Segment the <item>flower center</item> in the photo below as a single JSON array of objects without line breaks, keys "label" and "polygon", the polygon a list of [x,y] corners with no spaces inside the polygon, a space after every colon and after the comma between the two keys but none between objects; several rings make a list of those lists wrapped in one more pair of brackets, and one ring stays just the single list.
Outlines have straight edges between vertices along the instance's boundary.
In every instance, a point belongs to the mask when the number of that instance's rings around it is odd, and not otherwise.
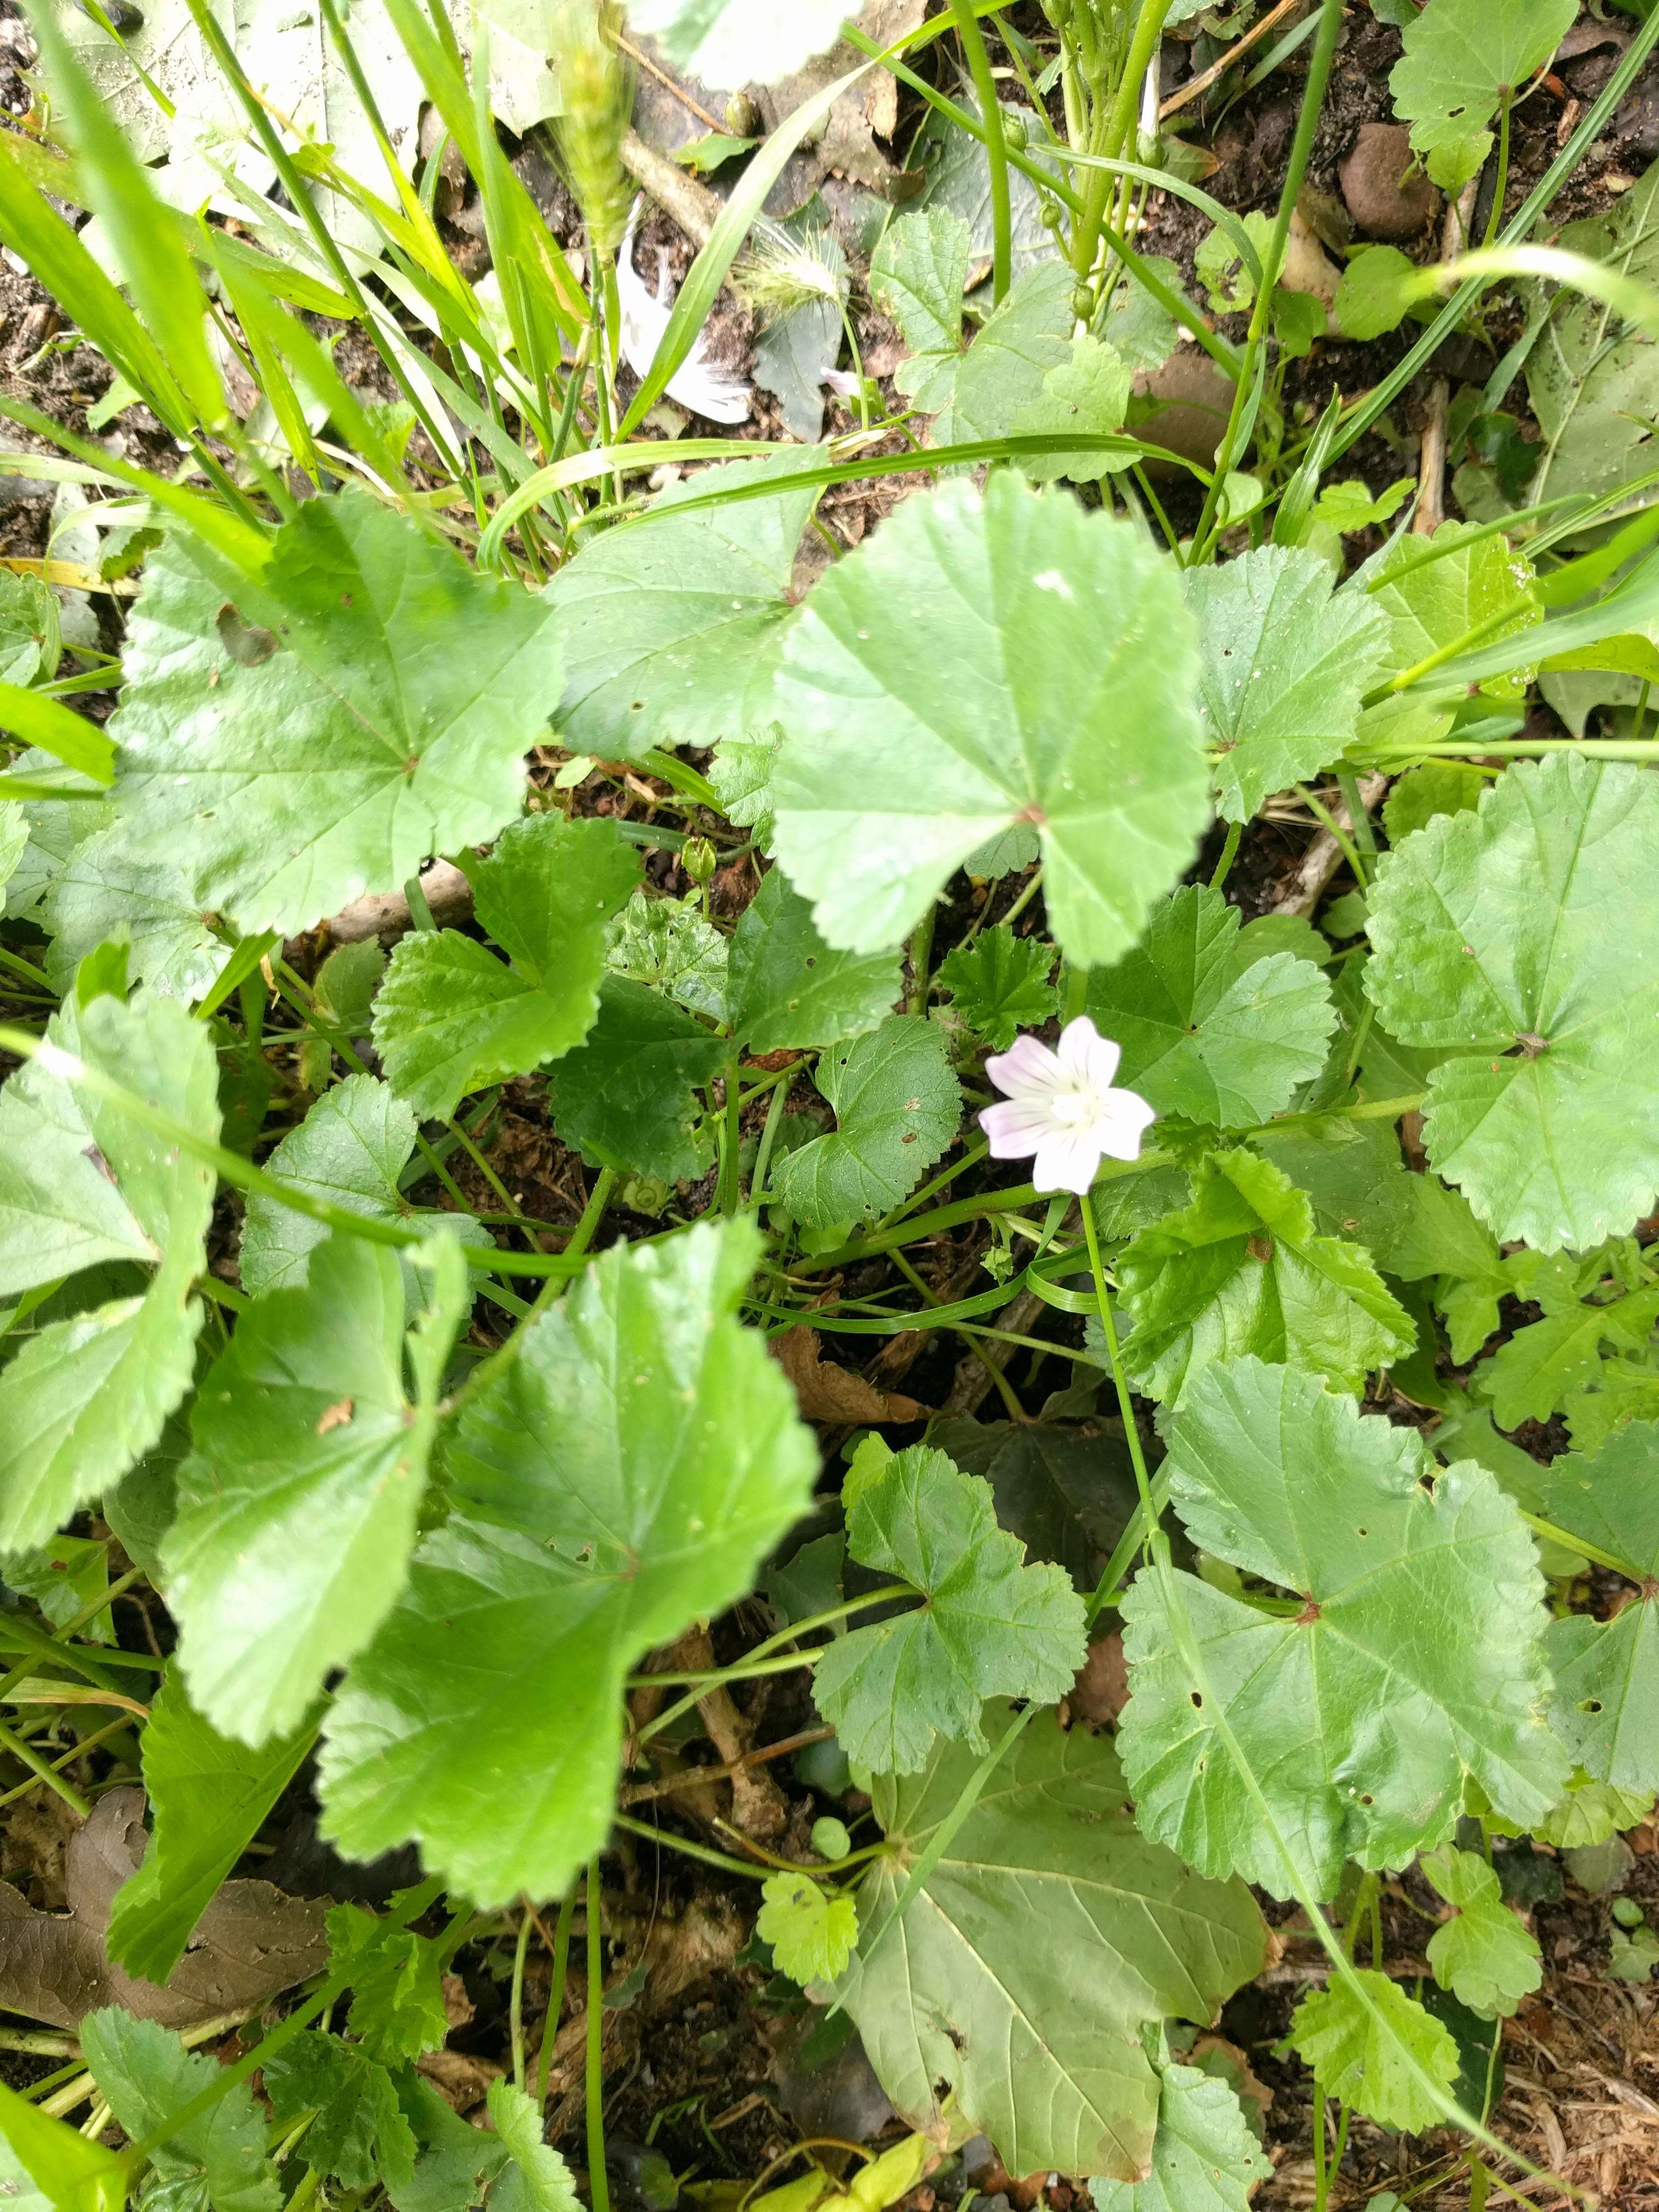
[{"label": "flower center", "polygon": [[1076,1128],[1093,1122],[1100,1114],[1100,1102],[1092,1086],[1059,1091],[1053,1099],[1051,1109],[1052,1120],[1063,1127]]}]

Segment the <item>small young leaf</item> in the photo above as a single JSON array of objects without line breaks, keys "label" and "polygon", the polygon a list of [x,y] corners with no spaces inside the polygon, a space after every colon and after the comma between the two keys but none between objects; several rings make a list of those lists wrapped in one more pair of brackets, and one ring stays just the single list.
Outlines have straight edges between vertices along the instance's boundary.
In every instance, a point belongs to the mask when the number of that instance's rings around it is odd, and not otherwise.
[{"label": "small young leaf", "polygon": [[397,1256],[386,1248],[337,1231],[312,1252],[306,1285],[269,1293],[241,1316],[233,1340],[203,1382],[191,1425],[197,1455],[180,1472],[179,1515],[163,1547],[169,1602],[181,1626],[181,1659],[194,1704],[224,1733],[256,1745],[297,1727],[328,1674],[366,1644],[404,1585],[436,1426],[437,1380],[465,1304],[465,1273],[457,1242],[447,1237],[431,1248],[437,1295],[406,1346],[418,1388],[405,1389],[404,1291]]},{"label": "small young leaf", "polygon": [[1211,1362],[1250,1353],[1267,1361],[1284,1361],[1357,1392],[1368,1372],[1409,1351],[1415,1334],[1409,1316],[1386,1288],[1361,1247],[1316,1234],[1312,1204],[1271,1163],[1243,1148],[1209,1155],[1194,1178],[1191,1204],[1139,1234],[1120,1256],[1117,1270],[1123,1306],[1133,1326],[1122,1351],[1126,1371],[1150,1396],[1176,1402]]},{"label": "small young leaf", "polygon": [[883,1577],[912,1583],[927,1601],[921,1607],[850,1631],[826,1647],[814,1673],[814,1698],[850,1759],[878,1773],[914,1773],[926,1764],[935,1734],[982,1747],[981,1710],[989,1696],[1017,1696],[1049,1702],[1068,1689],[1085,1653],[1083,1604],[1062,1568],[1024,1562],[1024,1547],[998,1527],[990,1485],[961,1473],[942,1452],[917,1445],[897,1455],[860,1492],[848,1515],[848,1552]]},{"label": "small young leaf", "polygon": [[[246,2081],[230,2087],[210,2108],[155,2148],[153,2165],[168,2204],[185,2212],[273,2212],[283,2198],[276,2174],[264,2154],[264,2122]],[[222,2076],[217,2060],[187,2051],[175,2032],[112,2007],[89,2014],[78,2031],[86,2063],[116,2119],[133,2142],[143,2139]]]},{"label": "small young leaf", "polygon": [[1175,1580],[1207,1674],[1207,1692],[1191,1677],[1167,1616],[1160,1577],[1139,1576],[1122,1602],[1131,1692],[1117,1737],[1143,1828],[1208,1874],[1237,1872],[1285,1896],[1290,1877],[1206,1707],[1216,1698],[1307,1883],[1317,1896],[1334,1895],[1345,1859],[1384,1868],[1451,1835],[1471,1773],[1504,1817],[1529,1826],[1562,1795],[1569,1763],[1541,1715],[1547,1691],[1541,1581],[1526,1526],[1489,1473],[1468,1461],[1437,1472],[1416,1432],[1371,1417],[1299,1371],[1247,1358],[1205,1370],[1169,1430],[1174,1504],[1198,1547],[1302,1596],[1298,1614],[1272,1614],[1182,1572]]},{"label": "small young leaf", "polygon": [[1151,2172],[1144,2180],[1130,2183],[1091,2178],[1089,2186],[1097,2212],[1248,2212],[1250,2191],[1273,2171],[1248,2123],[1237,2096],[1228,2084],[1193,2066],[1167,2064],[1160,2074],[1157,2136],[1152,2147]]},{"label": "small young leaf", "polygon": [[[1070,338],[1068,353],[1045,371],[1037,391],[1014,410],[1008,428],[1014,434],[1024,435],[1076,430],[1097,437],[1121,432],[1133,390],[1133,373],[1111,346],[1085,331]],[[1126,468],[1136,459],[1136,448],[1090,447],[1045,455],[1022,454],[1018,465],[1032,482],[1050,483],[1062,478],[1077,483],[1098,483],[1108,474]]]},{"label": "small young leaf", "polygon": [[1319,1073],[1337,1018],[1328,981],[1318,966],[1275,945],[1258,927],[1241,933],[1239,912],[1208,885],[1186,886],[1155,909],[1142,944],[1113,968],[1091,973],[1084,1009],[1122,1051],[1118,1080],[1145,1097],[1160,1111],[1219,1127],[1244,1127],[1266,1121],[1286,1106],[1297,1085]]},{"label": "small young leaf", "polygon": [[1135,941],[1150,907],[1188,866],[1208,813],[1203,729],[1191,701],[1195,655],[1176,574],[1139,528],[1031,491],[1002,471],[981,493],[962,481],[915,495],[822,580],[790,624],[776,690],[785,740],[775,773],[777,852],[829,942],[871,951],[897,945],[928,910],[951,873],[1003,830],[1033,823],[1042,842],[1048,912],[1060,945],[1080,965],[1116,959]]},{"label": "small young leaf", "polygon": [[937,981],[951,994],[957,1012],[963,1022],[996,1050],[1006,1051],[1020,1030],[1039,1027],[1054,1014],[1059,1000],[1048,978],[1055,960],[1053,948],[1040,938],[1018,938],[1009,927],[999,924],[985,929],[968,944],[956,947],[940,964]]},{"label": "small young leaf", "polygon": [[326,1916],[331,1969],[348,1976],[353,1993],[347,2026],[371,2056],[387,2064],[410,2060],[443,2044],[449,2030],[442,1989],[442,1958],[439,1945],[417,1933],[347,1904],[333,1907]]},{"label": "small young leaf", "polygon": [[803,1985],[816,1980],[833,1980],[845,1970],[858,1938],[858,1916],[855,1900],[849,1893],[832,1893],[805,1874],[775,1873],[763,1885],[763,1903],[757,1922],[757,1933],[772,1948],[777,1969]]},{"label": "small young leaf", "polygon": [[600,987],[599,1017],[585,1042],[548,1070],[548,1104],[557,1133],[593,1164],[660,1178],[671,1183],[698,1176],[708,1164],[709,1151],[695,1126],[700,1115],[697,1091],[724,1064],[727,1048],[704,1026],[659,993],[613,975]]},{"label": "small young leaf", "polygon": [[1589,1249],[1630,1229],[1652,1208],[1659,1185],[1659,913],[1646,890],[1659,866],[1659,781],[1633,766],[1559,756],[1509,769],[1483,797],[1478,813],[1438,817],[1382,861],[1370,898],[1372,947],[1364,981],[1383,1027],[1404,1044],[1449,1048],[1431,1075],[1423,1128],[1429,1159],[1502,1241],[1523,1240],[1541,1252]]},{"label": "small young leaf", "polygon": [[[1112,1745],[1081,1726],[1066,1733],[1039,1714],[1018,1737],[910,1900],[901,1929],[888,1924],[908,1875],[959,1806],[979,1760],[972,1748],[938,1743],[918,1777],[873,1779],[874,1813],[896,1855],[873,1860],[860,1889],[860,1950],[837,1988],[886,2093],[913,2127],[938,2124],[940,2084],[954,2089],[963,2118],[988,2134],[1011,2172],[1057,2171],[1133,2181],[1149,2171],[1160,2090],[1140,2034],[1146,2022],[1172,2014],[1207,2023],[1228,1995],[1261,1970],[1267,1941],[1259,1909],[1242,1884],[1203,1881],[1139,1832]],[[999,1741],[1013,1717],[1000,1705],[987,1718]]]},{"label": "small young leaf", "polygon": [[454,1517],[422,1541],[406,1591],[350,1676],[329,1718],[321,1765],[325,1832],[355,1856],[370,1857],[415,1836],[426,1859],[479,1903],[559,1893],[608,1832],[621,1745],[623,1680],[643,1654],[743,1595],[770,1548],[809,1502],[817,1456],[783,1374],[732,1314],[758,1255],[756,1232],[736,1220],[672,1240],[607,1251],[526,1334],[518,1355],[465,1408],[445,1455]]},{"label": "small young leaf", "polygon": [[616,927],[606,957],[608,970],[634,982],[658,987],[686,1009],[717,1022],[725,1020],[729,959],[727,940],[688,902],[652,896],[642,888],[635,891]]},{"label": "small young leaf", "polygon": [[1522,1999],[1541,1984],[1539,1944],[1504,1901],[1498,1875],[1481,1856],[1446,1844],[1424,1856],[1419,1863],[1422,1873],[1441,1896],[1458,1911],[1429,1941],[1426,1955],[1437,1984],[1485,2019],[1509,2018]]},{"label": "small young leaf", "polygon": [[[189,1289],[203,1267],[215,1182],[212,1171],[137,1121],[36,1060],[17,1072],[0,1092],[0,1294],[28,1289],[106,1261],[127,1261],[152,1272],[141,1296],[124,1297],[41,1328],[0,1373],[0,1553],[40,1545],[80,1505],[114,1485],[160,1438],[166,1419],[190,1387],[203,1310]],[[68,1005],[47,1025],[46,1040],[210,1141],[218,1138],[217,1072],[210,1033],[175,1004],[142,994],[130,1005],[100,995],[77,1013]]]},{"label": "small young leaf", "polygon": [[390,2074],[363,2049],[320,2029],[300,2034],[264,2063],[261,2076],[276,2126],[289,2126],[308,2111],[315,2113],[301,2140],[305,2163],[351,2189],[366,2190],[380,2180],[393,2190],[406,2185],[415,2173],[416,2141]]},{"label": "small young leaf", "polygon": [[1443,2117],[1442,2108],[1425,2090],[1402,2059],[1401,2049],[1449,2094],[1461,2068],[1456,2045],[1449,2029],[1385,1975],[1371,1968],[1354,1971],[1381,2021],[1360,2002],[1345,1978],[1303,1998],[1292,2017],[1291,2039],[1326,2096],[1336,2098],[1379,2124],[1412,2133],[1431,2127]]},{"label": "small young leaf", "polygon": [[489,840],[521,810],[524,759],[557,695],[558,659],[550,604],[472,570],[413,521],[361,492],[310,499],[280,532],[258,585],[240,581],[233,613],[272,636],[273,650],[251,665],[227,649],[219,617],[228,604],[214,557],[177,532],[149,559],[127,625],[121,702],[109,731],[119,744],[116,798],[140,850],[161,854],[189,875],[201,904],[233,916],[245,930],[301,930],[363,894],[399,889],[427,856]]},{"label": "small young leaf", "polygon": [[578,1045],[595,1022],[605,965],[608,926],[626,903],[640,878],[639,854],[622,840],[614,823],[599,817],[571,822],[557,813],[528,817],[508,829],[476,875],[475,917],[509,956],[509,968],[459,931],[412,932],[397,945],[374,1009],[374,1036],[394,1091],[423,1116],[446,1117],[466,1091],[532,1070]]},{"label": "small young leaf", "polygon": [[153,1830],[143,1862],[116,1893],[107,1934],[108,1955],[131,1973],[165,1984],[185,1949],[198,1919],[307,1753],[315,1729],[307,1724],[254,1750],[220,1735],[191,1705],[177,1671],[171,1668],[143,1734],[143,1775],[152,1814]]},{"label": "small young leaf", "polygon": [[775,868],[769,872],[731,939],[727,1020],[733,1034],[757,1054],[787,1048],[828,1047],[878,1027],[899,994],[899,962],[892,952],[860,954],[834,950],[818,934],[809,904]]},{"label": "small young leaf", "polygon": [[1314,775],[1340,755],[1355,734],[1362,696],[1382,670],[1388,633],[1383,616],[1360,592],[1334,593],[1331,566],[1311,551],[1265,544],[1225,563],[1188,570],[1188,592],[1202,641],[1201,698],[1213,741],[1224,750],[1215,771],[1224,818],[1246,823],[1268,795]]},{"label": "small young leaf", "polygon": [[1528,1419],[1546,1420],[1600,1380],[1603,1343],[1638,1351],[1646,1346],[1659,1316],[1659,1288],[1624,1295],[1606,1303],[1590,1303],[1583,1293],[1600,1288],[1601,1268],[1594,1261],[1587,1271],[1565,1255],[1547,1261],[1529,1254],[1512,1255],[1522,1267],[1509,1270],[1509,1285],[1525,1291],[1543,1308],[1543,1318],[1516,1329],[1482,1370],[1481,1385],[1499,1427],[1513,1431]]},{"label": "small young leaf", "polygon": [[950,1068],[947,1042],[938,1026],[915,1016],[894,1016],[876,1030],[826,1053],[816,1070],[818,1086],[836,1112],[837,1127],[775,1161],[771,1176],[776,1197],[807,1227],[829,1227],[839,1222],[872,1218],[900,1202],[947,1149],[957,1131],[961,1112],[959,1087]]},{"label": "small young leaf", "polygon": [[486,2104],[496,2133],[507,2149],[512,2164],[494,2185],[489,2200],[495,2212],[581,2212],[581,2203],[563,2155],[544,2142],[544,2116],[539,2106],[511,2082],[499,2081],[490,2084]]}]

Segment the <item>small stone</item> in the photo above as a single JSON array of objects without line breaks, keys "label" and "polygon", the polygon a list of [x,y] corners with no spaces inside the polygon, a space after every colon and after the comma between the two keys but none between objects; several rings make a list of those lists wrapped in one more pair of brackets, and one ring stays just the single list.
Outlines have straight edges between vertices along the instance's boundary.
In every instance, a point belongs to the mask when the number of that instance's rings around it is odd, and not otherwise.
[{"label": "small stone", "polygon": [[[1136,409],[1131,430],[1149,442],[1207,467],[1213,463],[1229,416],[1235,387],[1213,360],[1196,347],[1182,345],[1156,372],[1137,374],[1134,392],[1153,404],[1147,410]],[[1160,481],[1187,475],[1176,463],[1152,457],[1146,464],[1148,474]]]},{"label": "small stone", "polygon": [[1372,122],[1362,125],[1339,172],[1345,202],[1358,229],[1374,238],[1397,242],[1419,236],[1429,223],[1437,205],[1438,194],[1411,153],[1408,130],[1404,125]]}]

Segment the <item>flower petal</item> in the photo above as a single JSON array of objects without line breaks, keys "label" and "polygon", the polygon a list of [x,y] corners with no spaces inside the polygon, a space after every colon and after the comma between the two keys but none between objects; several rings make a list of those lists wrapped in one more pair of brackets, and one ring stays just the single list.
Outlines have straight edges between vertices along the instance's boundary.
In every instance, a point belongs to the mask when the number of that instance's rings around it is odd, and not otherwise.
[{"label": "flower petal", "polygon": [[1033,1035],[1020,1036],[1007,1053],[987,1057],[986,1071],[992,1082],[1009,1097],[1035,1103],[1052,1097],[1062,1080],[1062,1070],[1054,1053]]},{"label": "flower petal", "polygon": [[1040,1194],[1064,1190],[1080,1195],[1087,1194],[1098,1167],[1101,1150],[1092,1131],[1067,1131],[1050,1134],[1037,1148],[1032,1176],[1033,1186]]},{"label": "flower petal", "polygon": [[977,1118],[989,1141],[991,1157],[1000,1159],[1024,1157],[1033,1153],[1053,1133],[1053,1121],[1042,1108],[1023,1100],[1004,1100],[982,1110]]},{"label": "flower petal", "polygon": [[1103,1154],[1120,1160],[1133,1161],[1140,1156],[1142,1135],[1157,1116],[1156,1109],[1137,1093],[1126,1089],[1112,1090],[1103,1101],[1101,1111],[1089,1133]]}]

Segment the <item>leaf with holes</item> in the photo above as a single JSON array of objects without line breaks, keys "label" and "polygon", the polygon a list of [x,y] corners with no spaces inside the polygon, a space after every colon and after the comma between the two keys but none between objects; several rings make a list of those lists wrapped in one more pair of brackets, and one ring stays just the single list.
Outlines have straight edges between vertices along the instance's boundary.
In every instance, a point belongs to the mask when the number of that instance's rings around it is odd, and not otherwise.
[{"label": "leaf with holes", "polygon": [[1406,23],[1401,55],[1389,78],[1396,113],[1412,125],[1411,146],[1425,161],[1430,177],[1443,188],[1455,192],[1479,173],[1494,142],[1489,125],[1499,106],[1526,88],[1528,80],[1547,64],[1576,17],[1576,0],[1429,0],[1425,9]]},{"label": "leaf with holes", "polygon": [[199,904],[233,917],[244,930],[299,931],[367,893],[398,890],[428,856],[489,840],[521,811],[525,754],[544,728],[557,690],[559,661],[550,606],[506,584],[479,575],[411,520],[360,493],[310,499],[280,532],[258,582],[222,580],[214,556],[179,533],[150,557],[127,625],[120,704],[109,728],[118,746],[115,801],[141,850],[162,854],[188,877]]}]

